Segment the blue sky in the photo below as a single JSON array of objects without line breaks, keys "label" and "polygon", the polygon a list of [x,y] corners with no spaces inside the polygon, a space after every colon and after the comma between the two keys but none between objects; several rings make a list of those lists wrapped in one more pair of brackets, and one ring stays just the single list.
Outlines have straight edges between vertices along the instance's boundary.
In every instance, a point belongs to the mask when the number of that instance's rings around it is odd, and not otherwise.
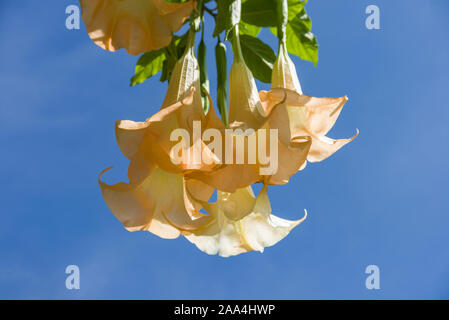
[{"label": "blue sky", "polygon": [[[309,218],[281,242],[263,253],[250,253],[226,259],[202,253],[184,239],[168,241],[144,232],[132,233],[125,231],[109,211],[101,196],[97,182],[98,172],[112,164],[116,168],[107,176],[108,182],[125,180],[127,163],[115,143],[114,122],[118,119],[142,120],[157,111],[162,102],[166,86],[153,79],[131,89],[128,84],[137,59],[122,52],[113,54],[102,50],[91,42],[84,30],[70,31],[65,28],[65,8],[75,0],[50,1],[45,6],[39,1],[9,1],[0,3],[0,119],[1,159],[0,298],[18,299],[346,299],[449,298],[449,211],[447,207],[449,176],[448,120],[449,48],[449,2],[440,0],[418,1],[355,0],[341,1],[309,1],[307,8],[320,45],[320,59],[317,68],[294,57],[304,92],[316,96],[349,96],[349,101],[330,136],[336,138],[352,137],[357,127],[361,133],[356,140],[322,163],[310,165],[286,186],[270,188],[273,213],[284,218],[298,218],[307,207]],[[71,264],[79,265],[81,272],[81,290],[71,292],[65,288],[65,267]],[[366,30],[364,9],[371,4],[379,5],[381,12],[381,30]],[[381,289],[373,292],[365,288],[365,267],[371,264],[379,265]],[[275,44],[276,40],[268,31],[260,34],[266,42]],[[215,62],[211,51],[208,62],[212,66]]]}]

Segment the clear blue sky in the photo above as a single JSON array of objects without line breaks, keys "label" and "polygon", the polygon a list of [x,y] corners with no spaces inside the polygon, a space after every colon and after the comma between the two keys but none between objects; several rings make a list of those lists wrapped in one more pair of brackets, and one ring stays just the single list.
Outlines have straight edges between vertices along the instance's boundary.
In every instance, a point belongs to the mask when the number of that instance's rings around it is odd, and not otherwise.
[{"label": "clear blue sky", "polygon": [[[449,298],[449,210],[447,206],[449,181],[448,149],[449,29],[449,2],[440,0],[388,0],[309,1],[307,6],[320,46],[320,59],[316,68],[310,63],[294,58],[305,94],[319,96],[349,96],[349,101],[330,136],[336,138],[351,137],[358,127],[361,133],[358,139],[324,162],[310,165],[286,186],[270,188],[273,214],[290,219],[301,217],[304,207],[309,211],[309,218],[285,239],[262,254],[250,253],[227,259],[206,255],[182,238],[170,242],[147,233],[128,233],[109,211],[100,194],[96,178],[102,169],[114,164],[115,168],[107,177],[109,182],[125,180],[127,163],[117,147],[114,136],[114,122],[118,119],[142,120],[158,110],[167,86],[154,79],[131,89],[128,84],[137,58],[121,53],[113,54],[102,50],[91,42],[84,30],[70,31],[65,28],[65,6],[78,3],[74,0],[32,1],[0,1],[0,87],[1,149],[0,298],[86,299],[115,298],[155,299],[312,299]],[[68,291],[65,287],[65,267],[72,263],[81,268],[81,291]],[[381,291],[368,291],[365,287],[365,267],[371,264],[379,265],[381,273]],[[372,3],[381,8],[381,30],[375,31],[365,29],[365,8]],[[272,44],[277,41],[268,31],[261,37]],[[209,64],[215,64],[210,51]]]}]

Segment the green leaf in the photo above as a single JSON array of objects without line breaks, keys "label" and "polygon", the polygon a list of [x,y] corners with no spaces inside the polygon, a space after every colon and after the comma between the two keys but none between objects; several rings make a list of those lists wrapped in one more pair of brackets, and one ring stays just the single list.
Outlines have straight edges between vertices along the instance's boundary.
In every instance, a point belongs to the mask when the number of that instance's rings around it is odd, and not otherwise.
[{"label": "green leaf", "polygon": [[271,83],[271,76],[274,63],[276,59],[276,55],[269,45],[266,44],[259,39],[255,37],[248,35],[241,35],[240,40],[243,56],[246,64],[257,79],[263,82],[267,83]]},{"label": "green leaf", "polygon": [[189,31],[187,31],[184,35],[180,36],[175,36],[174,43],[174,44],[176,55],[174,58],[176,59],[176,61],[181,58],[184,53],[186,49],[188,36]]},{"label": "green leaf", "polygon": [[301,15],[300,14],[308,0],[288,0],[288,20],[290,21],[299,15]]},{"label": "green leaf", "polygon": [[286,34],[287,36],[287,44],[288,52],[292,54],[296,55],[302,59],[313,62],[316,67],[318,60],[318,48],[319,48],[317,40],[315,36],[311,31],[312,23],[310,17],[306,13],[304,7],[299,15],[288,22]]},{"label": "green leaf", "polygon": [[174,38],[168,47],[165,48],[165,54],[166,58],[163,64],[162,73],[160,80],[162,82],[169,81],[174,67],[177,61],[181,58],[185,51],[187,45],[188,31],[184,35],[180,36],[174,36]]},{"label": "green leaf", "polygon": [[240,34],[246,34],[255,37],[257,37],[260,32],[261,28],[261,27],[256,26],[248,24],[242,21],[241,21],[239,25],[239,30]]},{"label": "green leaf", "polygon": [[216,37],[222,32],[225,31],[227,32],[232,29],[235,25],[239,23],[241,19],[241,0],[217,0],[218,6],[218,15],[216,20],[216,24],[213,36]]},{"label": "green leaf", "polygon": [[171,69],[172,71],[173,67],[168,67],[168,61],[166,58],[163,63],[162,73],[160,78],[160,82],[164,82],[169,80],[171,72],[168,70]]},{"label": "green leaf", "polygon": [[277,26],[276,3],[272,0],[247,0],[243,2],[241,18],[245,23],[256,26],[263,27]]},{"label": "green leaf", "polygon": [[[261,27],[277,27],[278,23],[277,4],[277,0],[243,0],[242,9],[242,21],[248,24]],[[304,6],[307,2],[307,0],[288,0],[288,16],[290,21],[297,16],[302,10]]]},{"label": "green leaf", "polygon": [[[312,26],[312,22],[309,16],[308,16],[304,7],[303,6],[299,14],[293,15],[290,21],[290,10],[289,13],[289,21],[287,25],[286,35],[287,37],[287,48],[289,53],[297,56],[304,60],[311,61],[316,67],[318,60],[318,50],[319,48],[317,39],[311,31]],[[277,28],[270,28],[273,34],[277,35]],[[306,4],[304,0],[303,4]]]},{"label": "green leaf", "polygon": [[135,75],[131,78],[130,87],[141,83],[161,71],[163,67],[163,63],[165,58],[164,49],[160,49],[154,51],[148,52],[142,55],[139,59],[136,66],[135,71]]}]

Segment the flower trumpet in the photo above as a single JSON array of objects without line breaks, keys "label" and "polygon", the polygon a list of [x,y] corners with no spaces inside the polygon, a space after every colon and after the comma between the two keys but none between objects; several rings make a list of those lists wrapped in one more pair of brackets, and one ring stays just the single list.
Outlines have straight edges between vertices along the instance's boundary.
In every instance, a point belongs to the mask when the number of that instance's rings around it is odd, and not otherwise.
[{"label": "flower trumpet", "polygon": [[199,249],[211,255],[217,254],[223,257],[227,257],[251,251],[256,251],[263,252],[265,247],[273,246],[289,234],[291,230],[303,222],[306,218],[307,212],[302,219],[295,221],[285,220],[271,214],[271,208],[269,199],[267,193],[266,185],[255,198],[251,187],[243,188],[238,190],[234,193],[218,192],[216,203],[201,203],[210,214],[205,223],[199,228],[192,231],[188,231],[184,232],[185,237],[191,242],[195,244]]},{"label": "flower trumpet", "polygon": [[[116,122],[116,136],[118,145],[123,153],[131,162],[128,172],[130,183],[120,183],[113,185],[109,185],[100,180],[107,169],[101,173],[99,183],[104,199],[113,213],[124,225],[126,229],[130,231],[147,230],[163,238],[176,238],[181,234],[181,230],[188,230],[195,229],[204,223],[204,214],[200,213],[201,205],[195,200],[207,201],[213,193],[214,189],[199,181],[185,179],[180,175],[166,171],[164,167],[171,167],[170,160],[163,157],[163,145],[159,144],[159,140],[165,141],[164,137],[168,134],[170,130],[178,127],[182,123],[188,123],[190,119],[204,119],[199,90],[194,89],[198,84],[199,79],[196,60],[192,52],[194,33],[189,36],[189,44],[184,55],[177,64],[172,75],[172,79],[161,111],[144,122],[120,121]],[[154,151],[151,147],[157,147]]]},{"label": "flower trumpet", "polygon": [[[358,135],[358,129],[355,136],[349,139],[334,140],[326,136],[337,120],[344,105],[348,101],[348,97],[330,98],[319,98],[303,95],[295,67],[288,54],[285,42],[281,42],[278,57],[273,68],[272,81],[272,88],[282,88],[291,90],[298,93],[297,99],[286,104],[286,107],[277,109],[270,119],[270,125],[279,129],[280,140],[285,144],[300,141],[306,136],[311,137],[312,143],[306,159],[310,162],[317,162],[326,159],[342,147],[355,139]],[[295,107],[302,104],[303,108]]]}]

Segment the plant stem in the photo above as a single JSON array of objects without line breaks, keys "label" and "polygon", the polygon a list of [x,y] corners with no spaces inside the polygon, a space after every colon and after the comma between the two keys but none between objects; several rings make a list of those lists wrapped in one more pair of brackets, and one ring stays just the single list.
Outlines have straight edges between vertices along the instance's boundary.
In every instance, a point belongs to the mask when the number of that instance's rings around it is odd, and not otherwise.
[{"label": "plant stem", "polygon": [[234,55],[234,58],[236,62],[244,62],[243,54],[241,48],[239,32],[239,26],[238,24],[233,27],[231,40],[231,44]]}]

